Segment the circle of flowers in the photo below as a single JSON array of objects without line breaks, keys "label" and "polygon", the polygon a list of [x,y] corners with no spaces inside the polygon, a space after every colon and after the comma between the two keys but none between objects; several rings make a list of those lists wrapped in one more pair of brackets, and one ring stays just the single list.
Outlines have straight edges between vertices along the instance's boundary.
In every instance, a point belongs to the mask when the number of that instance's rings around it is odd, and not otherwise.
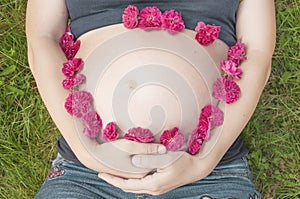
[{"label": "circle of flowers", "polygon": [[[79,49],[81,44],[79,40],[74,40],[74,36],[71,32],[69,25],[60,40],[60,46],[67,59],[62,68],[62,72],[66,77],[62,83],[63,88],[71,91],[65,102],[65,108],[69,114],[80,119],[84,126],[83,133],[91,139],[97,138],[101,132],[100,140],[105,141],[112,141],[118,139],[120,135],[117,131],[117,125],[112,121],[106,124],[105,128],[102,128],[102,120],[100,116],[92,107],[93,96],[88,92],[75,89],[87,79],[84,75],[80,73],[84,65],[84,61],[80,58],[74,58]],[[180,13],[174,10],[167,10],[162,13],[157,6],[145,7],[140,12],[136,6],[130,5],[124,9],[122,17],[123,26],[129,29],[140,28],[146,31],[157,30],[161,29],[166,30],[172,35],[183,30],[185,27],[184,22]],[[234,46],[229,47],[226,60],[221,61],[220,66],[224,73],[222,77],[218,78],[213,85],[213,97],[229,104],[238,100],[240,96],[240,89],[237,83],[233,79],[239,80],[242,75],[242,70],[238,67],[242,61],[246,60],[245,53],[245,45],[238,40]],[[187,152],[193,155],[199,152],[204,142],[210,140],[210,131],[215,127],[223,124],[224,114],[216,105],[208,104],[202,108],[197,125],[190,134],[187,143]],[[212,25],[199,21],[195,29],[196,33],[195,38],[198,43],[205,46],[209,45],[215,41],[218,37],[221,27],[213,24]],[[175,151],[183,148],[185,137],[178,127],[167,130],[164,130],[160,137],[160,142],[170,151]],[[128,130],[123,138],[137,142],[148,143],[154,142],[155,139],[150,129],[135,127]]]}]

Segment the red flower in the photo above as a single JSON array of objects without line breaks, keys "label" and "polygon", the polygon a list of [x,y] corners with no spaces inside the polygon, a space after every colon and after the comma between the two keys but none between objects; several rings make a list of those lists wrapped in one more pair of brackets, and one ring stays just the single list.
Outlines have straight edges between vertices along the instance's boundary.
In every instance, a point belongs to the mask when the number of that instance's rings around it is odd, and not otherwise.
[{"label": "red flower", "polygon": [[162,27],[163,29],[167,29],[170,34],[174,34],[184,29],[185,27],[184,22],[182,18],[181,14],[174,10],[168,10],[170,11],[165,11],[162,16]]},{"label": "red flower", "polygon": [[238,79],[240,79],[242,74],[242,70],[236,66],[238,65],[232,60],[225,60],[221,62],[221,68],[225,73],[233,78]]},{"label": "red flower", "polygon": [[101,130],[102,126],[102,121],[99,115],[95,111],[91,111],[86,114],[81,118],[82,120],[86,125],[86,127],[84,129],[84,134],[88,136],[90,138],[96,138],[99,134]]},{"label": "red flower", "polygon": [[188,152],[193,155],[197,153],[199,153],[197,152],[201,149],[202,145],[202,140],[200,139],[196,139],[192,140],[188,146]]},{"label": "red flower", "polygon": [[197,153],[200,149],[202,145],[203,141],[203,136],[202,132],[201,127],[197,126],[192,132],[189,137],[188,140],[187,144],[188,146],[188,152],[193,155]]},{"label": "red flower", "polygon": [[188,145],[190,145],[191,142],[196,139],[207,140],[209,140],[210,136],[210,125],[207,119],[208,118],[204,118],[204,119],[199,120],[199,122],[196,128],[195,127],[189,137],[188,141]]},{"label": "red flower", "polygon": [[181,147],[183,147],[182,146],[184,142],[184,134],[180,132],[180,130],[176,127],[172,128],[174,129],[169,130],[165,130],[160,137],[160,143],[167,147],[165,148],[170,151],[175,151]]},{"label": "red flower", "polygon": [[193,130],[197,132],[197,138],[200,138],[204,140],[209,140],[210,136],[210,124],[208,120],[208,118],[201,118],[198,123],[197,128],[196,128]]},{"label": "red flower", "polygon": [[136,26],[137,28],[138,22],[138,17],[139,11],[137,7],[130,5],[124,10],[122,17],[122,20],[125,27],[131,29],[135,28]]},{"label": "red flower", "polygon": [[104,141],[111,141],[115,140],[119,137],[119,133],[116,132],[116,126],[114,122],[109,122],[111,123],[108,123],[102,133],[101,139]]},{"label": "red flower", "polygon": [[195,29],[197,33],[195,38],[201,45],[205,45],[205,46],[210,44],[211,43],[216,39],[217,39],[220,31],[220,26],[211,25],[207,25],[203,22],[198,22],[198,23]]},{"label": "red flower", "polygon": [[245,56],[245,45],[238,40],[236,44],[235,45],[230,47],[228,51],[228,60],[231,60],[238,65],[240,64],[240,61],[248,59]]},{"label": "red flower", "polygon": [[60,46],[65,55],[68,60],[74,57],[78,51],[80,47],[80,41],[78,40],[74,42],[74,36],[70,31],[70,27],[67,27],[67,29],[65,33],[64,33],[60,39]]},{"label": "red flower", "polygon": [[83,91],[78,91],[71,93],[67,98],[65,103],[65,107],[68,113],[77,117],[80,118],[84,115],[88,113],[90,110],[90,104],[92,99],[92,95],[90,93]]},{"label": "red flower", "polygon": [[74,88],[74,79],[72,78],[65,78],[67,79],[63,80],[62,85],[64,89],[71,90]]},{"label": "red flower", "polygon": [[149,129],[146,129],[139,127],[135,128],[133,128],[129,129],[127,133],[124,135],[124,139],[132,140],[138,142],[145,143],[149,143],[154,141],[155,139],[152,133]]},{"label": "red flower", "polygon": [[162,25],[162,14],[160,10],[156,7],[155,6],[151,7],[146,7],[140,11],[140,15],[138,27],[145,30],[158,29],[160,29]]},{"label": "red flower", "polygon": [[224,115],[223,111],[218,108],[217,106],[210,104],[202,108],[201,113],[199,119],[200,120],[202,120],[206,118],[210,124],[210,128],[215,128],[213,127],[218,126],[222,125],[224,119]]},{"label": "red flower", "polygon": [[232,103],[236,101],[237,101],[240,96],[240,89],[239,87],[233,80],[222,77],[217,79],[214,84],[214,89],[213,94],[212,94],[214,98],[224,101],[228,104]]},{"label": "red flower", "polygon": [[75,73],[76,72],[80,71],[82,68],[84,64],[83,60],[80,58],[73,58],[69,60],[63,64],[63,66],[62,70],[63,74],[69,77],[73,77]]},{"label": "red flower", "polygon": [[83,74],[76,74],[75,76],[70,78],[65,78],[67,79],[63,80],[62,84],[64,89],[71,90],[73,90],[74,87],[78,86],[84,82],[86,78]]}]

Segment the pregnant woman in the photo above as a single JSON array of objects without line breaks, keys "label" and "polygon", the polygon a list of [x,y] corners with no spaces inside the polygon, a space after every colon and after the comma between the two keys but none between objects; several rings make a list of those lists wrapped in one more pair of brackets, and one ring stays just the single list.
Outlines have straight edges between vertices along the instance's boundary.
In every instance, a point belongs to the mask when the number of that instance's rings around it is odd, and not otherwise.
[{"label": "pregnant woman", "polygon": [[[26,27],[28,46],[28,60],[42,98],[52,118],[62,135],[57,144],[58,156],[54,161],[45,182],[35,198],[223,198],[260,198],[260,194],[255,189],[247,162],[247,152],[239,136],[253,113],[270,73],[272,56],[275,44],[275,23],[274,2],[270,0],[193,0],[189,1],[171,0],[162,1],[94,0],[28,0]],[[192,115],[185,117],[177,117],[178,113],[172,100],[163,101],[160,97],[160,88],[163,97],[166,89],[162,89],[161,82],[153,82],[145,94],[139,86],[152,75],[154,79],[158,77],[159,81],[174,80],[173,74],[163,76],[163,69],[170,71],[169,66],[190,81],[188,85],[197,90],[195,99],[205,98],[196,109],[197,114],[210,101],[211,91],[212,73],[204,68],[209,66],[197,61],[199,54],[210,64],[217,65],[227,57],[228,47],[245,45],[247,60],[244,56],[238,66],[243,72],[232,78],[242,93],[234,104],[227,101],[212,102],[224,115],[222,124],[211,129],[210,141],[207,137],[200,141],[207,140],[199,152],[194,150],[191,140],[187,140],[192,129],[187,129],[198,120],[198,116],[194,117],[192,105],[181,106],[183,114],[188,110]],[[85,83],[76,89],[88,91],[94,100],[91,105],[101,118],[102,131],[113,120],[120,138],[108,141],[87,133],[79,119],[69,114],[64,107],[66,99],[70,95],[70,91],[63,88],[62,83],[66,77],[61,68],[68,61],[60,45],[60,39],[70,22],[70,32],[66,35],[73,35],[81,44],[75,58],[81,58],[85,64],[79,74],[85,75]],[[141,22],[146,7],[150,13],[147,23],[154,22],[156,17],[167,11],[173,10],[178,18],[182,17],[181,28],[176,29],[176,33],[164,29],[169,28],[153,26],[148,30]],[[133,97],[125,92],[110,98],[106,94],[115,88],[113,85],[122,85],[123,77],[118,80],[118,73],[129,74],[135,71],[140,74],[139,78],[127,82],[127,89],[137,91]],[[185,143],[175,149],[159,141],[166,129],[180,134],[174,126],[178,126],[185,134]],[[145,130],[155,131],[153,141],[149,143],[138,142],[129,132],[129,127],[143,126]],[[194,37],[205,28],[208,24],[219,33],[218,39],[208,44]],[[140,12],[136,17],[138,25],[134,30],[130,23],[119,24],[125,21],[124,11],[131,4],[132,14]],[[149,120],[162,124],[163,128],[148,121],[145,117],[143,106],[150,103],[153,109]],[[190,67],[179,67],[186,64],[187,66],[200,64],[201,78],[196,76]],[[173,95],[190,96],[182,84],[177,83],[175,87],[183,86]],[[125,109],[111,110],[129,98],[131,100]],[[143,96],[147,95],[155,97],[159,102]],[[159,104],[164,109],[156,109],[155,104]],[[222,68],[226,72],[226,65],[223,61]],[[138,64],[148,66],[133,68]],[[101,72],[102,64],[105,68],[105,72]],[[190,41],[198,42],[199,47]],[[114,72],[113,67],[121,68]]]}]

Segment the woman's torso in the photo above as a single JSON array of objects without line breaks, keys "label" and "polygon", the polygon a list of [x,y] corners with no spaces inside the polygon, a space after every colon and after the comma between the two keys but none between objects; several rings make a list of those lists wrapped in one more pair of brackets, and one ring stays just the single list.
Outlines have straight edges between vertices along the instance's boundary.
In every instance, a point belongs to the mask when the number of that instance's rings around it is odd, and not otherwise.
[{"label": "woman's torso", "polygon": [[[71,30],[75,37],[81,39],[81,47],[77,55],[79,57],[86,59],[93,49],[108,38],[109,38],[109,34],[119,30],[109,25],[121,23],[123,10],[129,5],[134,5],[141,9],[147,6],[157,6],[161,11],[173,9],[181,12],[183,18],[187,29],[194,29],[198,21],[203,21],[209,24],[215,24],[221,26],[221,31],[219,37],[222,40],[229,46],[233,45],[236,41],[235,30],[235,17],[239,2],[238,0],[219,0],[215,1],[211,0],[195,0],[186,2],[186,1],[173,0],[165,1],[146,1],[142,0],[134,1],[120,1],[112,0],[108,1],[88,0],[66,0],[71,22]],[[231,148],[223,159],[224,162],[233,160],[233,159],[242,155],[245,151],[242,146],[242,142],[238,139]],[[78,161],[64,139],[60,139],[57,146],[59,152],[67,159],[77,162]]]}]

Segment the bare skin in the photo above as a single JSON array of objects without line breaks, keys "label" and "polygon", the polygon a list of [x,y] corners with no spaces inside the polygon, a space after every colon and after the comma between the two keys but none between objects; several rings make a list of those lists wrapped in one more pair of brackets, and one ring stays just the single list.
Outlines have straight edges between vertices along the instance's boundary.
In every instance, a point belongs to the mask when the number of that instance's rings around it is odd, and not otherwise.
[{"label": "bare skin", "polygon": [[[28,45],[28,58],[31,69],[37,83],[40,94],[54,122],[80,161],[87,167],[101,173],[99,177],[116,186],[126,191],[137,193],[147,193],[155,195],[161,194],[185,184],[204,178],[212,171],[228,149],[239,135],[251,117],[256,107],[261,94],[270,74],[272,56],[275,45],[275,21],[274,0],[243,0],[240,5],[237,17],[237,35],[247,47],[247,61],[242,62],[243,78],[237,82],[242,91],[242,97],[236,102],[229,105],[221,103],[221,107],[225,113],[225,119],[222,127],[215,129],[220,132],[219,137],[216,142],[204,156],[192,156],[184,152],[158,154],[160,144],[144,144],[123,140],[118,141],[123,150],[128,151],[132,154],[136,154],[133,158],[133,164],[146,170],[158,168],[154,174],[145,176],[145,172],[132,174],[116,170],[98,161],[92,154],[109,150],[109,145],[92,143],[90,148],[85,147],[80,140],[80,136],[74,136],[75,129],[72,117],[67,114],[63,107],[64,101],[68,93],[61,88],[61,82],[64,78],[61,72],[62,63],[66,61],[59,47],[59,39],[65,30],[67,21],[67,13],[65,1],[61,0],[48,1],[44,0],[29,0],[26,19],[26,29]],[[101,42],[101,37],[106,35],[105,31],[114,31],[103,28],[85,34],[80,38],[82,46],[78,56],[84,58],[93,48],[91,41]],[[174,155],[181,155],[175,163],[160,169],[162,160]],[[179,180],[176,176],[181,176]]]}]

